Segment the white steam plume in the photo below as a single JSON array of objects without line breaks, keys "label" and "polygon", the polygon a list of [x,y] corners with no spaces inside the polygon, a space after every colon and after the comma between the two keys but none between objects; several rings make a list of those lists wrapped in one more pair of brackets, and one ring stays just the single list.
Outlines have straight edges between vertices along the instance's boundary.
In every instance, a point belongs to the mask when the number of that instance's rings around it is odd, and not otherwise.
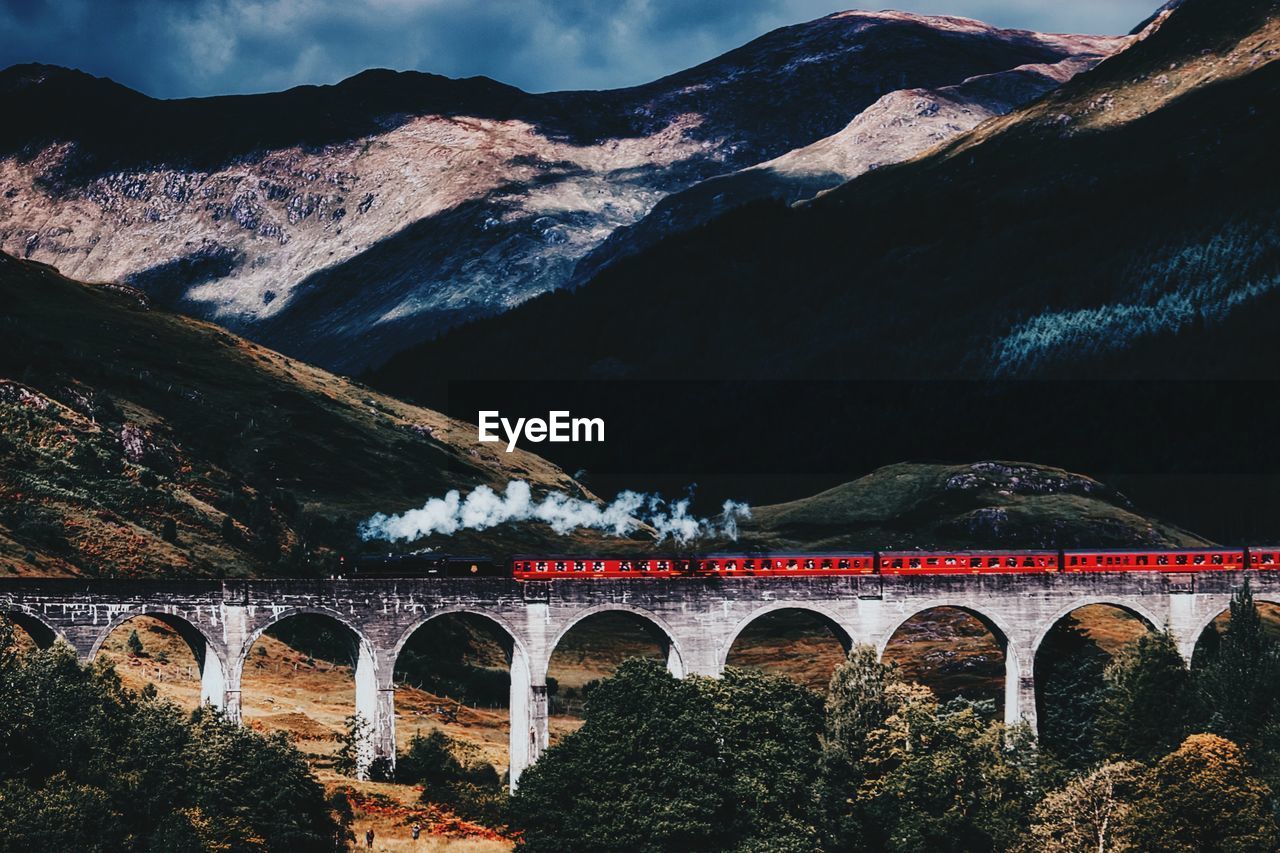
[{"label": "white steam plume", "polygon": [[737,539],[739,519],[751,517],[749,505],[729,500],[724,502],[721,516],[715,519],[699,518],[689,514],[690,498],[669,502],[659,496],[628,491],[620,492],[612,502],[604,506],[555,491],[536,501],[526,481],[511,480],[501,495],[486,486],[479,486],[463,498],[458,490],[451,490],[442,497],[429,499],[422,507],[398,515],[376,514],[360,524],[359,533],[364,540],[412,541],[432,534],[451,535],[461,530],[484,530],[510,522],[539,521],[550,525],[555,532],[562,535],[581,528],[597,530],[618,537],[627,536],[643,525],[653,527],[660,541],[670,538],[682,544],[696,538],[717,537]]}]

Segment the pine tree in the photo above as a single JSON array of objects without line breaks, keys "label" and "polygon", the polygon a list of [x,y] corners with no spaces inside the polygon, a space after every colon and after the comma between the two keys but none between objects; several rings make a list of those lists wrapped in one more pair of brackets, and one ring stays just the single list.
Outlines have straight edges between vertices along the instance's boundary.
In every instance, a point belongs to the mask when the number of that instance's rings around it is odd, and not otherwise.
[{"label": "pine tree", "polygon": [[1039,730],[1041,747],[1068,768],[1080,769],[1094,764],[1098,758],[1096,749],[1098,717],[1103,694],[1104,674],[1110,658],[1084,631],[1074,615],[1068,615],[1054,627],[1041,645],[1036,662]]},{"label": "pine tree", "polygon": [[127,650],[130,655],[137,657],[144,655],[144,646],[135,628],[130,633],[127,640]]},{"label": "pine tree", "polygon": [[1098,743],[1101,754],[1141,760],[1155,759],[1175,748],[1197,725],[1200,717],[1199,706],[1189,670],[1170,635],[1164,631],[1145,634],[1124,651],[1107,667],[1098,720]]},{"label": "pine tree", "polygon": [[1265,730],[1277,720],[1274,709],[1280,694],[1280,649],[1266,634],[1259,611],[1253,599],[1248,578],[1233,597],[1230,606],[1230,620],[1216,643],[1202,653],[1196,675],[1197,688],[1208,714],[1208,729],[1248,748],[1258,743]]}]

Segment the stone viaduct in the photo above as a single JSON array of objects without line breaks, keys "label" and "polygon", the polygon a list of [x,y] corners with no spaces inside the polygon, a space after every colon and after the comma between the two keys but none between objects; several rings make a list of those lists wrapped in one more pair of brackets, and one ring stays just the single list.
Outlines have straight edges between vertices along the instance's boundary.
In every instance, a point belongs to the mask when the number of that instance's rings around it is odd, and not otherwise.
[{"label": "stone viaduct", "polygon": [[139,614],[157,617],[177,629],[191,647],[201,668],[202,696],[233,719],[240,718],[241,677],[252,644],[270,625],[298,614],[314,614],[338,622],[350,640],[355,677],[355,710],[373,725],[361,757],[366,763],[380,756],[395,760],[394,671],[397,655],[414,632],[430,619],[449,613],[470,613],[490,620],[509,643],[511,680],[510,777],[512,786],[548,744],[546,675],[556,643],[581,619],[603,611],[627,611],[643,622],[667,651],[669,669],[676,675],[720,676],[735,638],[751,621],[778,609],[797,609],[817,614],[845,644],[866,643],[883,652],[897,629],[909,618],[935,607],[963,608],[982,621],[1006,649],[1005,718],[1035,725],[1035,655],[1052,625],[1079,607],[1092,604],[1114,605],[1170,632],[1188,661],[1203,629],[1223,610],[1248,573],[1256,599],[1280,604],[1280,572],[1247,572],[945,575],[794,578],[569,579],[524,583],[506,579],[250,580],[204,581],[0,580],[0,609],[44,646],[62,638],[85,660],[94,656],[112,630]]}]

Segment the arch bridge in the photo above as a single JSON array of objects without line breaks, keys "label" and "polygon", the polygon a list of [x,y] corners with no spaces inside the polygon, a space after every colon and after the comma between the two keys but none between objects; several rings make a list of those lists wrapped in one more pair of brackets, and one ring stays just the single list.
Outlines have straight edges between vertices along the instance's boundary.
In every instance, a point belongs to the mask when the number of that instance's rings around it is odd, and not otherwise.
[{"label": "arch bridge", "polygon": [[819,578],[703,578],[603,580],[571,579],[523,583],[507,579],[174,580],[134,581],[42,579],[0,581],[0,609],[43,646],[63,638],[86,660],[94,656],[112,630],[135,616],[154,616],[173,626],[190,645],[201,668],[202,698],[239,721],[241,676],[253,642],[273,624],[297,614],[319,614],[340,623],[350,640],[356,681],[356,711],[372,724],[360,757],[364,767],[379,756],[395,761],[394,662],[411,635],[429,620],[452,612],[488,618],[508,640],[511,676],[509,757],[511,786],[548,745],[546,673],[557,642],[580,620],[604,611],[624,611],[643,621],[667,649],[668,666],[676,676],[720,676],[735,638],[753,620],[780,609],[807,610],[823,620],[844,643],[866,643],[883,652],[897,629],[913,616],[938,607],[963,608],[986,624],[1005,648],[1005,719],[1035,724],[1035,654],[1056,622],[1079,607],[1098,603],[1122,608],[1171,633],[1188,662],[1201,632],[1223,610],[1248,573],[1257,600],[1280,603],[1280,573],[1251,571],[1189,574],[1123,573],[906,576],[846,576]]}]

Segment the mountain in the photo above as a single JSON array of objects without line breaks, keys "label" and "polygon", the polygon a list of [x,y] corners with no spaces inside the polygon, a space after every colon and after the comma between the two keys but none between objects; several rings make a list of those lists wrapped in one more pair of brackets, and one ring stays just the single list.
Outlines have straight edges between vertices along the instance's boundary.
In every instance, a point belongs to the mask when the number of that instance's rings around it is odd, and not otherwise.
[{"label": "mountain", "polygon": [[576,265],[570,286],[582,286],[620,258],[633,255],[671,235],[689,231],[733,209],[754,201],[775,200],[790,204],[812,198],[870,170],[908,160],[992,118],[1038,98],[1103,59],[1102,51],[1095,55],[1083,54],[1051,64],[1034,64],[970,78],[960,83],[935,89],[919,88],[897,90],[881,97],[835,134],[753,166],[702,181],[660,200],[649,214],[634,225],[618,227],[605,241]]},{"label": "mountain", "polygon": [[[905,89],[937,90],[1023,66],[1093,61],[1115,48],[1118,40],[1001,30],[964,19],[853,11],[778,30],[706,63],[646,85],[613,91],[532,94],[483,78],[452,80],[420,73],[367,72],[338,84],[265,95],[158,101],[107,80],[48,66],[15,66],[0,74],[0,111],[23,118],[0,129],[0,250],[55,265],[68,276],[133,284],[156,303],[214,321],[296,358],[352,373],[461,322],[502,311],[570,282],[575,265],[619,227],[641,221],[661,198],[713,177],[786,155],[846,130],[849,122],[887,93]],[[904,142],[900,156],[911,154],[924,138]],[[892,160],[894,144],[886,142],[879,157]]]},{"label": "mountain", "polygon": [[[332,572],[334,552],[354,547],[356,523],[376,511],[401,511],[454,487],[503,486],[511,478],[527,479],[539,492],[552,489],[589,497],[569,476],[535,455],[475,449],[474,428],[385,396],[232,335],[217,326],[150,308],[144,293],[122,284],[86,285],[64,278],[49,267],[0,254],[0,327],[0,543],[0,574],[82,574],[91,576],[312,574]],[[521,542],[551,542],[550,534],[523,529]]]},{"label": "mountain", "polygon": [[[874,170],[799,206],[770,202],[747,205],[605,268],[597,277],[575,291],[550,294],[395,358],[373,376],[375,384],[413,397],[431,380],[625,377],[647,379],[976,379],[1009,378],[1276,379],[1280,340],[1273,331],[1279,321],[1280,177],[1273,163],[1280,146],[1280,114],[1274,108],[1280,88],[1280,13],[1274,0],[1184,0],[1134,44],[1032,104],[986,123],[914,161]],[[513,358],[510,343],[534,328],[539,342]]]}]

